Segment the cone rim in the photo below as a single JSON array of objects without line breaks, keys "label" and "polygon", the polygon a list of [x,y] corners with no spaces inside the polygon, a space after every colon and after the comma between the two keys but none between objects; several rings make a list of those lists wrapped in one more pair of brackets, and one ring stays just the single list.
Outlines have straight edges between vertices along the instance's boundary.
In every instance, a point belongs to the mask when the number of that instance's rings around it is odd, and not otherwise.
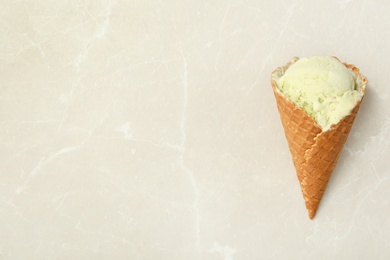
[{"label": "cone rim", "polygon": [[284,74],[291,65],[297,62],[301,58],[295,56],[283,66],[278,67],[272,71],[271,76],[271,85],[274,91],[274,93],[279,95],[284,98],[287,102],[292,104],[299,109],[309,116],[309,118],[314,122],[312,123],[322,131],[320,132],[326,132],[331,130],[343,120],[343,119],[351,114],[352,110],[356,108],[356,106],[360,104],[364,97],[366,92],[366,88],[368,81],[366,77],[362,75],[359,69],[355,65],[340,61],[340,59],[336,56],[329,56],[335,59],[342,63],[346,68],[354,74],[356,78],[355,82],[362,94],[360,99],[356,101],[355,105],[348,114],[341,118],[339,122],[330,126],[330,128],[325,131],[323,131],[322,127],[315,121],[313,117],[309,114],[302,108],[297,105],[290,99],[283,94],[279,89],[275,81],[275,74],[280,73]]}]

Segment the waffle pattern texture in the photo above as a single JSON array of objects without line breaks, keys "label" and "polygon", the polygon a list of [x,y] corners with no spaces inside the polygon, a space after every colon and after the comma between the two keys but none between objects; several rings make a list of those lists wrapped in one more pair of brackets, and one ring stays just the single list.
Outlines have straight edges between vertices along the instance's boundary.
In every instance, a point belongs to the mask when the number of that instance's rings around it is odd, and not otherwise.
[{"label": "waffle pattern texture", "polygon": [[[349,115],[345,117],[337,124],[332,126],[330,130],[323,132],[320,126],[306,112],[284,96],[277,88],[276,84],[271,78],[271,83],[275,97],[279,113],[296,171],[310,219],[313,219],[316,214],[318,207],[348,136],[360,106],[361,100],[359,101]],[[361,88],[364,97],[367,79],[359,73],[359,71],[354,65],[342,63],[349,69],[358,76],[361,81]],[[299,59],[295,58],[285,66],[276,69],[273,73],[283,73],[292,64]]]}]

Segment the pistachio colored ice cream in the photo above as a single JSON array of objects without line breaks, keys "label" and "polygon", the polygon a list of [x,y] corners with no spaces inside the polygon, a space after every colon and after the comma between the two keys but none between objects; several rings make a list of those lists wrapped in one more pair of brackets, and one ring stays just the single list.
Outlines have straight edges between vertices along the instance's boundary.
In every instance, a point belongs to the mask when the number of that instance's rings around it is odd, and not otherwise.
[{"label": "pistachio colored ice cream", "polygon": [[349,114],[356,104],[362,97],[361,91],[357,91],[356,76],[339,61],[331,57],[312,57],[308,58],[302,58],[290,66],[280,78],[274,79],[278,88],[285,96],[307,112],[321,127],[323,131],[329,130],[332,125],[337,123],[344,117]]}]

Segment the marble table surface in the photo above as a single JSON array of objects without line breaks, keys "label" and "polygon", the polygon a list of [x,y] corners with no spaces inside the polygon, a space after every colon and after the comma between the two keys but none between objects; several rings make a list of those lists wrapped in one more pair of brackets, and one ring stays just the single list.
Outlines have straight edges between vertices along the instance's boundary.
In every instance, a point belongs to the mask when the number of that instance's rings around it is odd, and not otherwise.
[{"label": "marble table surface", "polygon": [[[267,259],[390,259],[390,121],[389,106],[390,38],[389,1],[350,0],[330,1],[282,1],[228,0],[198,1],[152,0],[138,1],[110,0],[104,1],[0,0],[0,259],[210,259],[214,260]],[[336,55],[343,61],[355,64],[369,80],[367,93],[315,219],[308,218],[269,81],[271,71],[296,56]]]}]

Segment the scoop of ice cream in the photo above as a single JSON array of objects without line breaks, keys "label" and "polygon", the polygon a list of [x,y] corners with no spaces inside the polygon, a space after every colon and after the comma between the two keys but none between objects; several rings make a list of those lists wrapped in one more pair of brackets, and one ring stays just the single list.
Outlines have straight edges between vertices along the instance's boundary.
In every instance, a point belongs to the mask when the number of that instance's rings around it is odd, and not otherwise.
[{"label": "scoop of ice cream", "polygon": [[308,113],[321,127],[323,131],[329,130],[332,125],[337,123],[344,117],[349,114],[356,104],[362,97],[362,93],[357,90],[356,78],[354,74],[344,66],[341,62],[334,58],[330,57],[311,57],[309,58],[302,58],[290,66],[281,77],[275,80],[278,89],[289,99]]}]

